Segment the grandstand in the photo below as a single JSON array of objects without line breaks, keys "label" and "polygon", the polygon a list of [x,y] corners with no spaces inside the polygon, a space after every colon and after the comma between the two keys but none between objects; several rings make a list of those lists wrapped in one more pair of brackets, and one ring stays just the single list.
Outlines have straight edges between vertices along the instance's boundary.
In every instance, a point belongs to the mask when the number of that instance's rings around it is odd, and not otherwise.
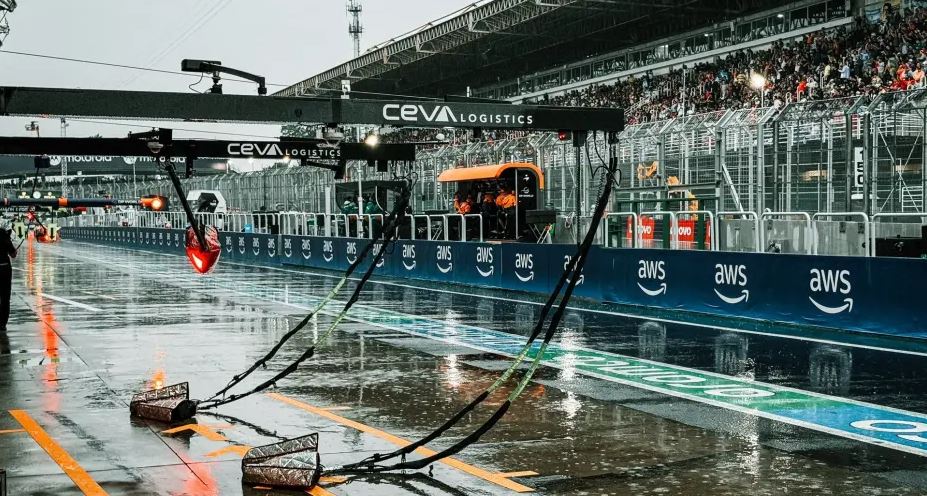
[{"label": "grandstand", "polygon": [[[340,79],[350,72],[353,98],[363,98],[368,92],[431,95],[466,91],[452,84],[472,84],[476,96],[587,106],[617,106],[625,108],[630,121],[616,148],[623,183],[612,204],[611,212],[669,210],[694,207],[714,212],[744,212],[758,217],[764,212],[796,212],[807,215],[857,212],[865,215],[916,214],[924,211],[927,106],[924,71],[927,62],[927,12],[916,2],[857,2],[810,0],[771,8],[762,2],[731,3],[725,9],[702,7],[700,2],[688,2],[689,19],[665,18],[681,25],[647,39],[638,31],[634,45],[604,48],[586,39],[586,51],[569,52],[582,42],[554,43],[546,63],[525,62],[525,76],[513,78],[512,70],[485,80],[495,66],[468,60],[466,50],[495,39],[500,50],[530,35],[516,36],[515,31],[537,29],[546,22],[562,24],[582,6],[589,17],[624,18],[613,15],[618,3],[646,17],[638,26],[656,21],[636,2],[482,2],[367,52],[361,57],[286,89],[283,94],[323,94],[340,90]],[[586,222],[592,206],[590,177],[580,166],[600,160],[607,146],[600,135],[578,154],[554,135],[487,131],[478,139],[463,130],[381,129],[384,140],[444,141],[448,144],[424,146],[414,167],[419,178],[412,204],[416,212],[449,210],[454,192],[436,179],[447,168],[521,160],[538,164],[548,181],[542,203],[560,212],[559,225],[573,224],[577,205]],[[231,207],[252,211],[266,205],[280,210],[326,212],[333,179],[330,172],[291,166],[261,172],[190,180],[189,188],[223,190]],[[359,164],[349,164],[346,181],[389,179]],[[169,194],[170,186],[164,181],[146,184],[144,189]],[[546,74],[559,74],[548,87],[538,90]],[[691,204],[667,203],[668,198],[693,197]],[[448,32],[460,20],[470,20],[468,27]],[[470,32],[493,24],[494,33]],[[443,40],[442,51],[425,39]],[[459,61],[451,67],[441,68],[447,58]],[[805,251],[804,241],[798,241],[796,251]],[[418,48],[402,48],[411,40]],[[401,67],[386,67],[401,59]],[[849,254],[845,246],[834,253]]]},{"label": "grandstand", "polygon": [[354,92],[395,93],[428,96],[466,93],[468,87],[479,88],[590,57],[652,42],[705,26],[730,22],[738,18],[782,4],[772,0],[653,0],[483,0],[450,15],[371,48],[359,57],[282,90],[279,95],[307,95],[340,92],[341,80],[351,79]]}]

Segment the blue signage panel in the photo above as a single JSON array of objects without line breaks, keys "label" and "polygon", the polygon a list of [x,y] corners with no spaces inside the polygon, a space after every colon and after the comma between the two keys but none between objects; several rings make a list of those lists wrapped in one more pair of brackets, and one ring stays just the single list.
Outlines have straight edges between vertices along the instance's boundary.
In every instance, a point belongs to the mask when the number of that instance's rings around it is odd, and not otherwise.
[{"label": "blue signage panel", "polygon": [[[927,338],[927,306],[921,304],[912,283],[927,280],[927,262],[913,259],[846,257],[667,250],[593,248],[574,294],[603,301],[807,325]],[[570,258],[576,253],[575,245],[500,244],[399,240],[391,245],[377,271],[381,275],[544,293],[552,291]],[[345,269],[359,256],[369,239],[282,236],[246,233],[220,233],[224,259],[262,264],[284,263],[338,271]],[[184,238],[183,230],[136,228],[64,228],[62,235],[75,239],[167,251],[182,249]]]}]

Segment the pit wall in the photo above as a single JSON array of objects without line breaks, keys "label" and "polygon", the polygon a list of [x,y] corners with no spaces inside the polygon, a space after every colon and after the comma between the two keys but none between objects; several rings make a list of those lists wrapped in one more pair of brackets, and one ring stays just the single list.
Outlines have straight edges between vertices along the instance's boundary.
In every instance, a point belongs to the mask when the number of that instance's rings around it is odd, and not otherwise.
[{"label": "pit wall", "polygon": [[[739,317],[806,326],[814,326],[906,337],[927,338],[927,306],[921,297],[927,276],[927,261],[916,259],[848,257],[642,249],[617,249],[593,247],[575,294],[600,301],[734,317]],[[462,285],[544,293],[551,292],[576,246],[569,245],[497,244],[400,240],[388,250],[377,273],[400,278],[456,283]],[[286,265],[335,270],[345,270],[369,241],[360,239],[238,233],[221,233],[222,260],[261,265]],[[75,240],[183,254],[183,231],[163,229],[86,227],[63,228],[62,238]]]}]

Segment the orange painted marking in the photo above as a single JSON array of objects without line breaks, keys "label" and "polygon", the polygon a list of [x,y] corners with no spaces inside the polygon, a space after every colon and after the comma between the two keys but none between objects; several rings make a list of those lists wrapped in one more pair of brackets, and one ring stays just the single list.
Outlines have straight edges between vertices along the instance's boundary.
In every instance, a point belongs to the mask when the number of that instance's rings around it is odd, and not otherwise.
[{"label": "orange painted marking", "polygon": [[51,458],[85,495],[92,496],[103,496],[108,495],[83,468],[24,410],[10,410],[9,412],[33,439]]},{"label": "orange painted marking", "polygon": [[6,430],[0,430],[0,435],[8,434],[21,433],[26,431],[23,429],[10,429]]},{"label": "orange painted marking", "polygon": [[517,472],[509,472],[499,473],[498,475],[502,477],[510,478],[519,477],[527,477],[540,475],[536,472],[532,471],[519,471]]},{"label": "orange painted marking", "polygon": [[[409,445],[409,441],[388,433],[355,421],[337,415],[325,409],[318,408],[277,393],[269,393],[269,397],[309,412],[319,416],[327,418],[340,424],[360,431],[402,447]],[[497,485],[519,493],[534,492],[532,488],[511,481],[498,473],[494,473],[477,467],[472,466],[454,458],[444,458],[438,462]],[[438,453],[423,446],[414,451],[425,457]]]},{"label": "orange painted marking", "polygon": [[191,431],[211,441],[220,442],[229,441],[226,437],[206,426],[197,424],[188,424],[179,427],[162,431],[162,434],[172,435],[186,431]]},{"label": "orange painted marking", "polygon": [[205,456],[210,457],[218,457],[223,455],[232,453],[236,454],[240,457],[244,457],[244,456],[251,448],[250,446],[236,445],[231,445],[226,447],[206,454]]},{"label": "orange painted marking", "polygon": [[307,494],[314,496],[334,496],[334,494],[324,489],[319,486],[315,486],[315,487],[308,491],[307,490]]}]

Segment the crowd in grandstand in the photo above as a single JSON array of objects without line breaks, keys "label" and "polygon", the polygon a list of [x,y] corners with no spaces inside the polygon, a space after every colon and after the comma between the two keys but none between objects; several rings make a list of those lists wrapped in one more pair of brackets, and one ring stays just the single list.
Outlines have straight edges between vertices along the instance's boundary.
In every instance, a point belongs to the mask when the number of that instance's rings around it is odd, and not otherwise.
[{"label": "crowd in grandstand", "polygon": [[608,85],[594,86],[550,99],[550,103],[555,105],[623,107],[629,124],[659,120],[708,111],[754,107],[763,104],[780,107],[789,102],[874,94],[924,85],[924,69],[927,65],[927,9],[911,9],[901,12],[886,3],[880,23],[870,24],[859,18],[849,25],[808,34],[803,39],[786,43],[777,40],[769,49],[760,51],[742,50],[716,61],[659,75],[645,74]]},{"label": "crowd in grandstand", "polygon": [[[605,85],[596,85],[551,98],[544,102],[554,105],[616,107],[624,107],[628,125],[712,111],[767,106],[781,107],[791,102],[855,96],[871,96],[883,92],[909,89],[927,84],[924,75],[927,68],[927,8],[916,8],[900,11],[886,2],[879,22],[871,23],[861,18],[841,27],[811,33],[799,40],[774,42],[769,49],[737,51],[721,59],[657,75],[649,73]],[[459,145],[473,140],[470,134],[462,131],[411,129],[391,134],[388,140],[444,141]],[[511,136],[497,132],[485,132],[480,141],[488,141]]]}]

